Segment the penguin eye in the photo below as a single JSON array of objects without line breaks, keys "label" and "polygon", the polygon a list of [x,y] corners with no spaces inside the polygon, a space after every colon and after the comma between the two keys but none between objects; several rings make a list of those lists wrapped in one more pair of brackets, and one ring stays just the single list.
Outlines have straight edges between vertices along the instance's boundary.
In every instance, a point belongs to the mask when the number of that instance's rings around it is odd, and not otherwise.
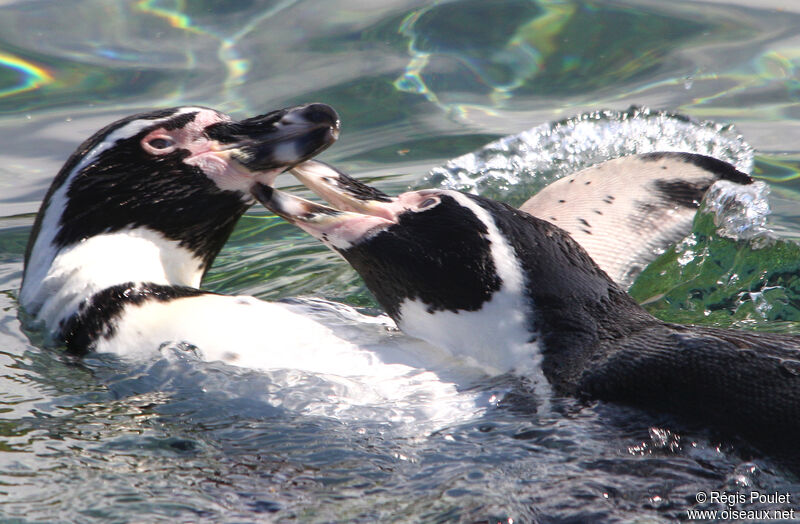
[{"label": "penguin eye", "polygon": [[168,138],[158,137],[159,138],[154,138],[148,141],[149,146],[156,150],[162,150],[170,148],[174,145],[174,141]]},{"label": "penguin eye", "polygon": [[417,207],[419,209],[423,209],[434,206],[434,205],[438,203],[438,199],[431,197],[429,197],[420,203]]}]

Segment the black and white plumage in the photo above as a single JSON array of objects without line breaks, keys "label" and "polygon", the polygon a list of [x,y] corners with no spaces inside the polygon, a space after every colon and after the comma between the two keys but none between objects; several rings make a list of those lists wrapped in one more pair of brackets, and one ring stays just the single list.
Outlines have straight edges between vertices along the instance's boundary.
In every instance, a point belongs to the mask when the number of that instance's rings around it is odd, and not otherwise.
[{"label": "black and white plumage", "polygon": [[[382,201],[348,197],[346,190],[338,190],[338,200],[346,202],[347,212],[322,206],[256,185],[254,194],[265,205],[318,238],[344,257],[359,273],[375,296],[403,331],[495,367],[500,371],[516,371],[541,379],[554,394],[623,402],[692,418],[754,438],[758,443],[794,452],[800,415],[800,337],[671,324],[654,318],[642,308],[592,260],[588,253],[565,231],[547,221],[501,203],[449,190],[423,190]],[[307,184],[323,196],[336,189],[335,176],[308,178]],[[746,182],[750,178],[740,173],[736,177]]]},{"label": "black and white plumage", "polygon": [[[622,157],[601,163],[552,182],[527,200],[519,209],[555,224],[564,230],[586,250],[594,261],[617,283],[626,288],[630,286],[641,271],[659,255],[688,234],[696,212],[707,190],[716,182],[727,181],[737,184],[752,184],[752,179],[724,161],[698,154],[674,152],[658,152]],[[381,213],[371,202],[389,202],[392,198],[321,162],[313,160],[295,166],[291,171],[298,180],[310,187],[338,209]]]},{"label": "black and white plumage", "polygon": [[[325,149],[338,135],[338,115],[329,107],[319,103],[276,111],[237,122],[214,110],[200,107],[181,107],[134,115],[111,124],[84,142],[66,163],[49,188],[36,219],[28,245],[20,301],[26,312],[40,322],[52,340],[63,341],[72,352],[81,353],[94,349],[125,354],[151,350],[168,341],[193,343],[206,339],[214,341],[202,349],[213,357],[237,360],[237,346],[224,343],[226,336],[214,334],[226,316],[259,316],[248,305],[259,303],[249,297],[225,297],[198,290],[201,278],[229,236],[237,220],[253,202],[248,189],[255,181],[271,184],[279,173]],[[226,315],[226,303],[240,313]]]}]

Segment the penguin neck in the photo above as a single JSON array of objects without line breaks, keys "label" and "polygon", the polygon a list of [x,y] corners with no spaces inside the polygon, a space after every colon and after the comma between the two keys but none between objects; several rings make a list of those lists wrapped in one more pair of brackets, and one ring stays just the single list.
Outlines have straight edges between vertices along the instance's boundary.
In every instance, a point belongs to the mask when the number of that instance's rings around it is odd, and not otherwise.
[{"label": "penguin neck", "polygon": [[564,231],[550,223],[506,206],[486,203],[485,206],[494,206],[494,221],[512,247],[525,276],[525,295],[532,312],[529,328],[531,335],[537,337],[542,357],[542,371],[557,393],[572,393],[581,373],[588,368],[598,351],[603,351],[604,343],[618,339],[656,321],[601,270],[584,250]]},{"label": "penguin neck", "polygon": [[181,245],[179,241],[167,239],[163,234],[145,227],[132,227],[121,230],[96,235],[57,250],[51,255],[47,253],[33,254],[26,269],[20,300],[26,311],[44,324],[49,332],[54,333],[66,319],[76,313],[83,302],[100,291],[123,284],[147,283],[160,285],[198,287],[207,266],[204,257]]}]

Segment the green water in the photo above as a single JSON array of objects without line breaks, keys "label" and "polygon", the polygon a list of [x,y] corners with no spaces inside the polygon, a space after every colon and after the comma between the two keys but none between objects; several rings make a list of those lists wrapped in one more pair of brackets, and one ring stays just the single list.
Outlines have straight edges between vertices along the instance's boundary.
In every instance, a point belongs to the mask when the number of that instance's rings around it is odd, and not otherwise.
[{"label": "green water", "polygon": [[[671,419],[601,403],[584,406],[568,401],[541,417],[524,381],[504,376],[471,386],[477,392],[503,397],[496,409],[433,434],[406,435],[386,421],[343,421],[274,407],[275,376],[184,360],[130,363],[99,355],[80,362],[38,345],[38,334],[21,332],[16,302],[26,239],[41,198],[60,165],[83,139],[113,119],[145,109],[189,103],[211,106],[241,117],[292,104],[319,101],[334,105],[342,117],[342,139],[321,157],[391,193],[442,181],[428,171],[500,137],[604,109],[624,113],[632,104],[718,123],[670,135],[680,117],[662,118],[662,134],[699,145],[722,135],[756,150],[752,173],[770,183],[769,235],[733,239],[718,234],[712,215],[699,215],[692,236],[647,269],[631,290],[656,316],[675,321],[798,332],[797,248],[800,157],[800,50],[796,39],[800,10],[787,3],[517,0],[428,2],[422,1],[108,1],[4,1],[0,7],[0,443],[0,520],[11,522],[254,522],[285,521],[512,522],[667,521],[685,518],[699,490],[789,492],[800,501],[800,483],[775,460],[700,428],[676,426]],[[309,294],[371,308],[376,305],[352,270],[313,240],[256,207],[241,222],[204,282],[208,289],[275,299]],[[625,133],[600,118],[597,134],[562,139],[563,124],[531,134],[550,170],[516,179],[486,178],[474,188],[493,197],[518,203],[550,178],[612,155],[639,150],[652,140]],[[303,403],[301,387],[291,391]]]}]

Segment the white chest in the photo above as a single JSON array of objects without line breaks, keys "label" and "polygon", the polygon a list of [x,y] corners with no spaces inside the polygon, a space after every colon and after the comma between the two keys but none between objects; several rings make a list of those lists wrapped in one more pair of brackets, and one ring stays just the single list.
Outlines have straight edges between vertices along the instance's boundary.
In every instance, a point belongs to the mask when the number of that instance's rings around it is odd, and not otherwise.
[{"label": "white chest", "polygon": [[501,290],[493,295],[491,300],[485,303],[480,311],[439,311],[428,313],[425,303],[407,300],[402,304],[399,326],[404,332],[423,339],[456,355],[467,357],[491,372],[502,373],[514,370],[521,371],[538,364],[539,347],[528,327],[527,306],[517,294],[506,293]]},{"label": "white chest", "polygon": [[116,285],[134,282],[147,282],[157,284],[199,287],[203,269],[202,261],[175,241],[167,239],[161,234],[146,228],[140,227],[112,233],[98,235],[59,251],[52,257],[52,262],[42,253],[35,251],[27,269],[20,296],[21,303],[29,313],[34,314],[51,332],[58,329],[58,323],[75,312],[82,301],[97,292]]}]

